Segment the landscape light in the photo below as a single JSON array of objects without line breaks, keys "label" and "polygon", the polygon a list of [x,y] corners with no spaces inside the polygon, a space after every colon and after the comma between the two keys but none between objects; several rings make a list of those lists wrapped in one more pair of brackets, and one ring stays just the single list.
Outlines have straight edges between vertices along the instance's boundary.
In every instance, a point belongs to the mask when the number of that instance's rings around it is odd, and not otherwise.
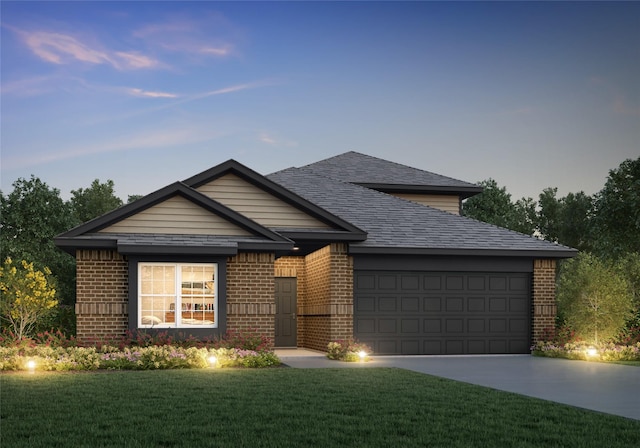
[{"label": "landscape light", "polygon": [[217,363],[217,357],[213,355],[211,355],[208,359],[209,364],[213,367],[216,367]]},{"label": "landscape light", "polygon": [[597,356],[598,355],[598,351],[597,349],[593,347],[589,347],[586,351],[587,355],[591,357]]},{"label": "landscape light", "polygon": [[33,360],[29,360],[28,362],[27,360],[26,366],[29,371],[32,372],[35,370],[36,366],[36,362]]},{"label": "landscape light", "polygon": [[358,357],[359,356],[361,361],[364,361],[367,356],[367,353],[365,351],[361,351],[358,353]]}]

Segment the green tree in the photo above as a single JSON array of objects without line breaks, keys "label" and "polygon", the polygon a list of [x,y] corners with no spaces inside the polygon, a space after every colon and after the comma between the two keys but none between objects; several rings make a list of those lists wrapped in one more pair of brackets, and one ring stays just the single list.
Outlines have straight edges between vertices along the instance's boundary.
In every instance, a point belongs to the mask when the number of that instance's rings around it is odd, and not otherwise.
[{"label": "green tree", "polygon": [[618,168],[610,171],[608,178],[604,187],[596,196],[594,207],[594,229],[597,236],[596,247],[598,253],[610,257],[617,258],[625,253],[634,252],[640,252],[640,158],[634,160],[628,159],[621,163]]},{"label": "green tree", "polygon": [[70,203],[77,221],[81,223],[85,222],[102,215],[123,205],[121,200],[114,195],[114,181],[108,180],[104,183],[100,183],[99,179],[95,179],[89,188],[74,190],[71,191],[72,195]]},{"label": "green tree", "polygon": [[557,188],[546,188],[539,196],[539,210],[537,216],[537,230],[545,240],[555,242],[582,250],[590,251],[592,245],[591,219],[592,213],[592,198],[581,192],[576,194],[570,193],[564,198],[556,198]]},{"label": "green tree", "polygon": [[137,195],[133,194],[135,195],[128,195],[127,202],[128,203],[130,203],[142,198],[143,197],[145,196],[141,195]]},{"label": "green tree", "polygon": [[62,200],[58,190],[50,187],[38,178],[33,176],[28,180],[21,178],[14,182],[12,192],[6,196],[0,192],[0,204],[2,220],[0,226],[0,255],[2,259],[9,258],[33,261],[37,269],[42,270],[47,265],[57,280],[59,296],[69,305],[75,303],[75,259],[55,247],[53,239],[56,235],[68,230],[78,223],[74,218],[69,205]]},{"label": "green tree", "polygon": [[8,322],[11,328],[18,339],[29,336],[37,322],[47,314],[57,305],[56,292],[50,276],[51,271],[46,267],[41,271],[35,269],[33,262],[29,263],[23,260],[19,267],[14,266],[11,258],[7,258],[0,270],[0,317]]},{"label": "green tree", "polygon": [[534,217],[535,215],[535,202],[530,198],[524,198],[514,203],[511,201],[511,195],[507,192],[505,187],[499,187],[496,181],[492,179],[479,182],[478,184],[483,187],[483,192],[466,200],[463,204],[462,214],[465,216],[530,235],[534,233],[535,227]]},{"label": "green tree", "polygon": [[579,336],[588,341],[596,343],[613,339],[618,335],[631,315],[632,311],[632,297],[627,281],[610,265],[591,254],[582,251],[576,258],[565,261],[561,264],[557,295],[559,314],[565,317],[567,324],[573,328]]}]

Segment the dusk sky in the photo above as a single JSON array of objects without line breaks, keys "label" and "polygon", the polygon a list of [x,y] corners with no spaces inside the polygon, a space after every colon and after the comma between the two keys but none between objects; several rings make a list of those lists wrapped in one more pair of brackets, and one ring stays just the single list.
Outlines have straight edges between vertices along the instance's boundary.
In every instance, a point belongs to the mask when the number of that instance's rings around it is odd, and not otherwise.
[{"label": "dusk sky", "polygon": [[264,175],[291,166],[300,166],[352,150],[471,182],[493,178],[516,198],[537,196],[545,187],[558,187],[560,196],[580,191],[593,195],[603,187],[608,173],[626,159],[640,157],[640,2],[24,2],[1,1],[1,189],[7,195],[14,180],[35,175],[69,198],[71,189],[87,188],[95,178],[114,181],[118,197],[148,193],[233,158]]}]

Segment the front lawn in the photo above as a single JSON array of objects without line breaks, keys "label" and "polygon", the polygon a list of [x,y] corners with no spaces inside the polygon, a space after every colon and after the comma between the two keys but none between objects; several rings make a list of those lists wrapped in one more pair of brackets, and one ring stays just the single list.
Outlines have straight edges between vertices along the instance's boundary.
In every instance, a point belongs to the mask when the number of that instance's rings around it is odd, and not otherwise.
[{"label": "front lawn", "polygon": [[307,369],[274,368],[261,370],[240,369],[157,370],[153,371],[101,371],[90,373],[7,373],[0,375],[0,411],[1,445],[9,447],[218,447],[331,447],[335,446],[390,447],[424,446],[429,447],[621,447],[640,446],[640,422],[399,369]]}]

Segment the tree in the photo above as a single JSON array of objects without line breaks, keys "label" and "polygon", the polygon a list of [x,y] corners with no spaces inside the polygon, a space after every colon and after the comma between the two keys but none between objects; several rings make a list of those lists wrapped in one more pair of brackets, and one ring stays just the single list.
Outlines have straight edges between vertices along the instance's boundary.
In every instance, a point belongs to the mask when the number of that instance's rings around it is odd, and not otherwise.
[{"label": "tree", "polygon": [[563,262],[560,269],[557,296],[559,314],[564,316],[568,325],[574,329],[580,337],[591,342],[598,343],[616,338],[632,314],[632,296],[627,281],[610,265],[605,263],[595,256],[582,251],[576,258]]},{"label": "tree", "polygon": [[57,235],[68,230],[78,223],[74,218],[69,205],[62,200],[58,190],[50,187],[38,178],[33,176],[28,180],[21,178],[13,183],[13,191],[5,197],[0,192],[0,203],[2,220],[0,226],[0,257],[33,261],[37,269],[43,270],[46,265],[58,280],[59,294],[67,304],[75,303],[75,262],[74,258],[56,248],[52,239]]},{"label": "tree", "polygon": [[628,159],[621,163],[617,169],[611,170],[604,188],[596,195],[595,204],[594,228],[597,235],[596,248],[599,254],[616,258],[627,252],[640,252],[640,158],[634,160]]},{"label": "tree", "polygon": [[51,271],[46,267],[41,271],[34,269],[33,262],[29,263],[23,260],[19,267],[14,266],[11,258],[7,258],[0,270],[0,316],[7,321],[18,339],[28,336],[40,318],[44,317],[49,311],[57,305],[56,292],[50,277]]},{"label": "tree", "polygon": [[514,205],[511,200],[511,195],[507,192],[505,187],[499,187],[496,181],[492,179],[479,182],[478,184],[483,187],[483,192],[466,200],[463,204],[462,214],[465,216],[530,235],[534,233],[535,202],[530,198],[518,200]]},{"label": "tree", "polygon": [[73,209],[76,220],[81,223],[85,222],[102,215],[121,206],[122,202],[114,193],[114,181],[108,180],[101,185],[99,179],[95,179],[89,188],[84,189],[72,190],[72,196],[70,200],[70,204]]},{"label": "tree", "polygon": [[127,203],[131,203],[145,196],[141,195],[138,195],[134,194],[135,195],[128,195]]},{"label": "tree", "polygon": [[592,246],[591,218],[592,214],[592,198],[581,192],[576,194],[570,193],[564,198],[556,199],[557,188],[546,188],[539,196],[539,211],[537,217],[537,229],[541,236],[546,240],[569,246],[581,250],[589,250]]}]

